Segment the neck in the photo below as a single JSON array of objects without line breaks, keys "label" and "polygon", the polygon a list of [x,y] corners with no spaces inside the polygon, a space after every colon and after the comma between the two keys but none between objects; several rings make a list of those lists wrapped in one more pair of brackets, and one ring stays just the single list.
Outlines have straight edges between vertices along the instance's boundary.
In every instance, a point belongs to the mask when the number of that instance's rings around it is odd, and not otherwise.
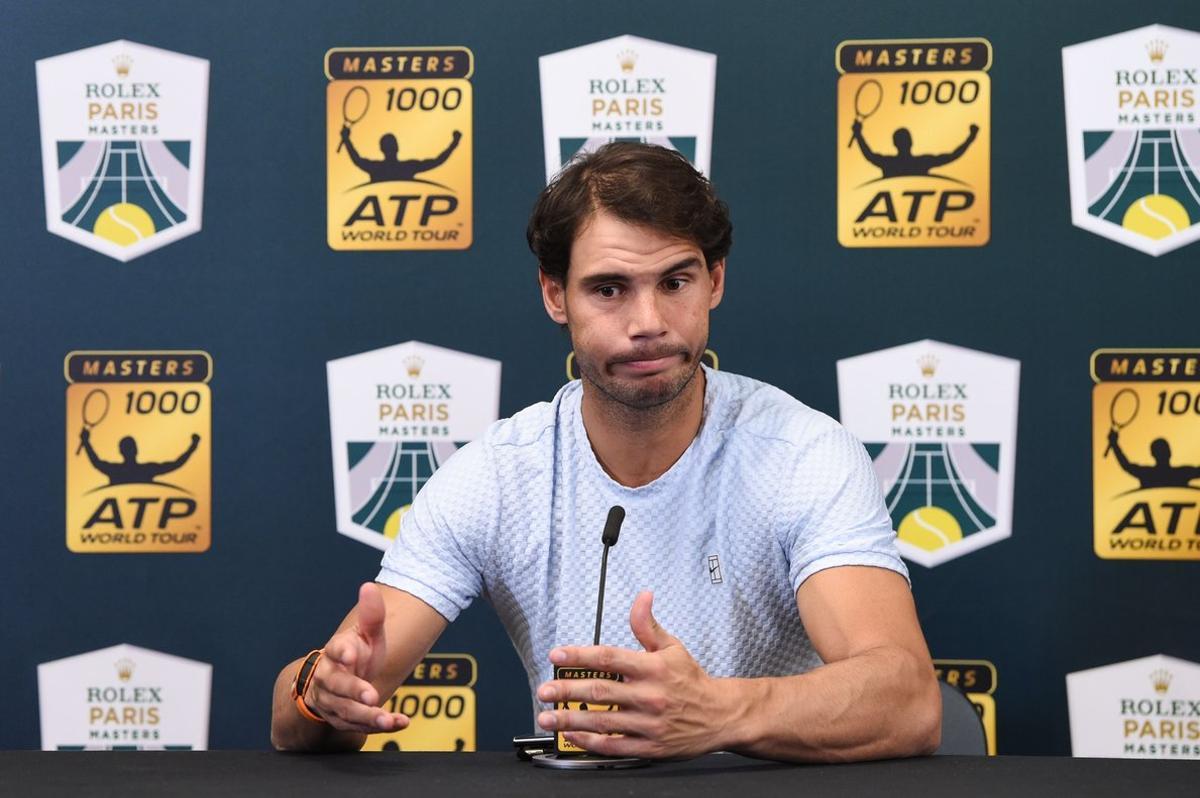
[{"label": "neck", "polygon": [[582,406],[583,420],[590,444],[600,464],[615,481],[627,487],[639,487],[655,480],[667,471],[684,453],[698,433],[703,419],[706,378],[702,368],[697,368],[696,373],[679,395],[664,404],[649,408],[633,408],[615,401],[584,379]]}]

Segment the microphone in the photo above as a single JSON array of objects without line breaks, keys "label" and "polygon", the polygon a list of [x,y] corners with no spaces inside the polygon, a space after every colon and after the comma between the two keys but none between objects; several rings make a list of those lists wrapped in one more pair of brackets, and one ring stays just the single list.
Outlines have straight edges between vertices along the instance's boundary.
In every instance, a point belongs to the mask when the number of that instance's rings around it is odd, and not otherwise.
[{"label": "microphone", "polygon": [[613,505],[609,510],[602,535],[603,551],[599,585],[597,612],[594,636],[594,645],[599,645],[605,588],[607,561],[610,548],[616,544],[625,515],[625,509],[618,505]]}]

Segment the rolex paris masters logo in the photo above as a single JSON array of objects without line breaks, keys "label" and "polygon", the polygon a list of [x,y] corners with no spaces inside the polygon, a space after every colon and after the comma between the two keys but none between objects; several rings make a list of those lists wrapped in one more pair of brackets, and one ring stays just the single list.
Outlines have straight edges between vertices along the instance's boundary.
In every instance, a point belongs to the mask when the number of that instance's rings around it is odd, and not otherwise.
[{"label": "rolex paris masters logo", "polygon": [[1200,33],[1159,25],[1152,25],[1062,49],[1072,219],[1075,225],[1155,257],[1200,239],[1200,116],[1196,104],[1200,97]]},{"label": "rolex paris masters logo", "polygon": [[710,173],[716,65],[716,55],[632,36],[626,35],[539,57],[546,171],[548,181],[578,153],[593,151],[613,140],[641,141],[677,150],[705,175]]},{"label": "rolex paris masters logo", "polygon": [[930,340],[926,340],[838,361],[838,385],[842,424],[863,442],[873,461],[898,538],[897,544],[903,557],[930,568],[1010,536],[1015,468],[1019,361]]},{"label": "rolex paris masters logo", "polygon": [[501,365],[498,361],[413,341],[330,361],[327,365],[337,527],[339,532],[366,544],[385,550],[398,532],[402,516],[433,472],[460,447],[480,436],[498,418]]},{"label": "rolex paris masters logo", "polygon": [[37,61],[36,66],[47,223],[50,232],[121,261],[130,260],[200,230],[204,164],[209,64],[206,60],[121,40]]}]

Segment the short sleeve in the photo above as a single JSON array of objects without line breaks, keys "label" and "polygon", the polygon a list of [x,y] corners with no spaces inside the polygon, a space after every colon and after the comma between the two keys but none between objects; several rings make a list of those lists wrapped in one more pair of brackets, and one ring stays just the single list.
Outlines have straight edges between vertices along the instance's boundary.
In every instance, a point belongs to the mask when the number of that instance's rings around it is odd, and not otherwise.
[{"label": "short sleeve", "polygon": [[418,493],[409,511],[404,514],[398,535],[384,555],[377,581],[412,594],[426,603],[449,621],[453,621],[481,592],[485,548],[497,529],[500,511],[495,473],[484,441],[475,441],[464,446],[439,467]]},{"label": "short sleeve", "polygon": [[788,495],[780,497],[779,507],[783,547],[789,558],[789,572],[793,593],[811,575],[827,568],[850,565],[881,567],[898,573],[908,579],[908,572],[896,549],[895,536],[875,471],[862,444],[841,426],[831,421],[831,425],[800,449]]}]

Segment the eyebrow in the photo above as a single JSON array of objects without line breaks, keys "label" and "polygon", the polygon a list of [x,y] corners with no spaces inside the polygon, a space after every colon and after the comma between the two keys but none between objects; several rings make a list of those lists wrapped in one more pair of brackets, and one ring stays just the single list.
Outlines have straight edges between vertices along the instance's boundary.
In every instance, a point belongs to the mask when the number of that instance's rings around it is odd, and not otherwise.
[{"label": "eyebrow", "polygon": [[[586,288],[590,288],[607,283],[623,283],[628,282],[628,275],[623,273],[611,272],[591,275],[581,279],[581,285]],[[657,275],[657,279],[664,279],[672,274],[696,268],[701,265],[701,261],[692,255],[665,268]]]}]

